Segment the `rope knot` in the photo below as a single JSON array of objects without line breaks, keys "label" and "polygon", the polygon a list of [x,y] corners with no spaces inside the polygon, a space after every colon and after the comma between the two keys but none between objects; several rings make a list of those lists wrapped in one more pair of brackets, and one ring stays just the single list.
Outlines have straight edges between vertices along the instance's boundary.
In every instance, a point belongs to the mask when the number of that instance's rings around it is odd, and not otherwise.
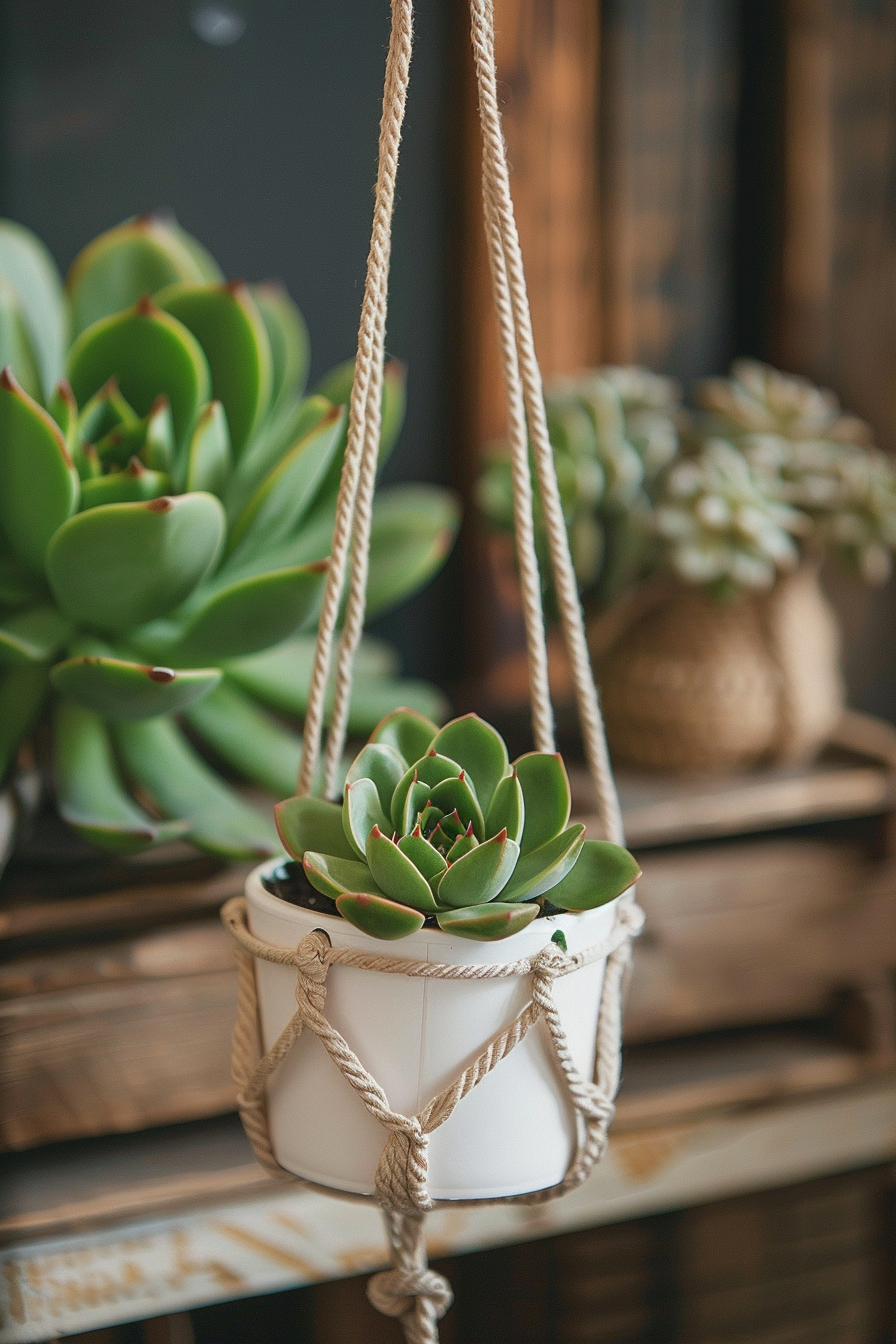
[{"label": "rope knot", "polygon": [[425,1211],[434,1207],[427,1188],[428,1160],[428,1138],[417,1117],[395,1116],[388,1123],[391,1131],[381,1154],[375,1177],[375,1186],[379,1203],[386,1208],[405,1213]]},{"label": "rope knot", "polygon": [[371,1278],[367,1287],[367,1296],[372,1305],[382,1314],[393,1317],[402,1317],[413,1311],[418,1300],[423,1299],[429,1306],[435,1319],[441,1319],[453,1302],[453,1294],[446,1278],[434,1270],[413,1265],[400,1264],[394,1268],[378,1273]]},{"label": "rope knot", "polygon": [[587,1122],[600,1126],[604,1131],[608,1128],[615,1113],[615,1104],[605,1096],[597,1085],[583,1082],[575,1091],[575,1102],[576,1108]]},{"label": "rope knot", "polygon": [[328,954],[331,946],[326,934],[319,930],[314,930],[301,940],[292,959],[297,971],[295,993],[296,1003],[304,1021],[310,1013],[318,1015],[322,1014],[326,998],[326,979],[329,966]]}]

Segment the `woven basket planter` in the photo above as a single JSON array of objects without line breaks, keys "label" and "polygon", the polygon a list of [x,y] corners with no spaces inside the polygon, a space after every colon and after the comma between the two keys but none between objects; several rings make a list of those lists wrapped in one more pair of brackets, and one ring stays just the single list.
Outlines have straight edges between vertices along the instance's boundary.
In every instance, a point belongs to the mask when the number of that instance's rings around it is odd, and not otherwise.
[{"label": "woven basket planter", "polygon": [[668,773],[725,772],[764,762],[797,763],[811,759],[825,742],[844,709],[836,618],[820,587],[816,568],[808,565],[779,581],[769,593],[744,595],[731,603],[719,603],[698,589],[680,586],[658,593],[656,601],[640,613],[599,661],[597,671],[608,738],[615,761],[641,769]]},{"label": "woven basket planter", "polygon": [[[412,1116],[449,1084],[532,998],[532,975],[484,980],[423,979],[334,964],[327,979],[326,1016],[384,1090],[393,1109]],[[564,1178],[576,1148],[578,1122],[544,1022],[539,1021],[429,1137],[429,1192],[435,1200],[505,1198],[555,1186]],[[385,1133],[311,1031],[305,1031],[267,1084],[267,1120],[273,1154],[281,1166],[306,1180],[354,1194],[370,1195]],[[604,941],[614,928],[619,900],[589,912],[538,920],[507,942],[481,943],[425,928],[401,941],[398,954],[409,961],[429,961],[454,966],[498,964],[539,954],[559,927],[572,954]],[[397,947],[369,937],[344,920],[298,907],[266,891],[260,879],[276,862],[255,870],[247,880],[248,924],[253,935],[275,946],[293,948],[314,929],[323,930],[333,946],[380,955]],[[552,990],[574,1063],[584,1078],[592,1076],[598,1016],[606,962],[604,957],[555,980]],[[262,1049],[269,1050],[296,1010],[296,969],[255,959]]]}]

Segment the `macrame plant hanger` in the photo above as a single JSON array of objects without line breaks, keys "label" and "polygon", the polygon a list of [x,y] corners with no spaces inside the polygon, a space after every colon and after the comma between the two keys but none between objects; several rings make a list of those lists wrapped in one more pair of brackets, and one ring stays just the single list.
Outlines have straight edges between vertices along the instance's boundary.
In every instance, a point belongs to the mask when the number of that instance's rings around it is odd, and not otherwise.
[{"label": "macrame plant hanger", "polygon": [[[577,1118],[578,1148],[561,1183],[500,1202],[541,1203],[579,1186],[603,1153],[618,1086],[622,996],[631,943],[643,920],[631,891],[618,899],[614,928],[602,944],[571,956],[551,942],[536,956],[494,965],[443,965],[333,947],[323,931],[312,932],[294,949],[271,946],[250,934],[244,899],[230,900],[221,915],[238,944],[239,998],[233,1057],[241,1116],[259,1162],[274,1176],[306,1184],[280,1166],[270,1145],[265,1104],[267,1083],[305,1028],[313,1031],[366,1107],[383,1125],[388,1137],[376,1174],[375,1197],[386,1218],[392,1265],[371,1279],[367,1294],[377,1310],[400,1319],[408,1344],[438,1344],[437,1323],[452,1301],[446,1279],[427,1267],[423,1226],[425,1213],[436,1206],[427,1189],[427,1138],[538,1021],[543,1021]],[[605,838],[623,844],[621,813],[610,767],[548,434],[497,96],[492,0],[469,0],[483,149],[482,174],[484,216],[509,415],[517,550],[525,616],[535,747],[542,752],[556,751],[541,586],[535,549],[530,453],[536,472],[562,629],[572,671],[584,747]],[[363,627],[372,505],[378,457],[391,227],[399,147],[411,61],[413,0],[392,0],[392,22],[386,69],[373,223],[349,416],[348,437],[310,688],[297,793],[309,794],[318,775],[325,708],[338,620],[349,572],[348,598],[335,661],[335,692],[323,770],[325,796],[333,797],[346,736],[354,657]],[[414,1117],[394,1112],[385,1093],[324,1014],[327,970],[334,963],[416,977],[464,979],[531,976],[532,996],[526,1007],[449,1086]],[[598,1021],[593,1082],[577,1073],[551,991],[553,980],[597,960],[606,960]],[[266,1055],[260,1050],[254,960],[258,958],[296,968],[296,1013]]]}]

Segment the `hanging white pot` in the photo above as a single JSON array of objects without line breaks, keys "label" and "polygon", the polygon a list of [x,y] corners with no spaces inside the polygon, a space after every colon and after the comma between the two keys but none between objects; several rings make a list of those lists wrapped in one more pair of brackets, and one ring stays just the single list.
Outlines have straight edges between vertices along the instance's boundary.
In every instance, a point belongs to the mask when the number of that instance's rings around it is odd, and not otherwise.
[{"label": "hanging white pot", "polygon": [[[477,1056],[485,1044],[513,1021],[533,995],[531,974],[480,980],[408,977],[335,964],[327,976],[326,1016],[385,1092],[393,1109],[414,1116]],[[502,1198],[556,1186],[565,1176],[577,1146],[577,1118],[544,1021],[539,1021],[429,1137],[427,1189],[435,1200]],[[268,1083],[267,1116],[271,1147],[281,1167],[307,1180],[355,1194],[372,1194],[385,1134],[314,1034],[305,1030]],[[605,942],[616,924],[618,900],[587,912],[538,919],[507,942],[480,943],[426,928],[401,940],[400,949],[368,936],[343,919],[297,906],[267,891],[261,879],[277,865],[276,861],[257,868],[246,881],[249,931],[267,944],[292,949],[313,929],[322,929],[334,947],[454,966],[496,965],[539,954],[559,928],[572,955]],[[575,1067],[584,1079],[591,1076],[606,957],[554,980],[553,993]],[[296,1011],[296,969],[255,959],[262,1050],[269,1051]]]}]

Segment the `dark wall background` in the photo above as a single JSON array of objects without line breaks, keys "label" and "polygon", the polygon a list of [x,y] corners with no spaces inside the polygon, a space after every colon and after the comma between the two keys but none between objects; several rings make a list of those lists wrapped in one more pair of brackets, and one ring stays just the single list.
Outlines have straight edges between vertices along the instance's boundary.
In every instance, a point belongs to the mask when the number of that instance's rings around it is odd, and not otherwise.
[{"label": "dark wall background", "polygon": [[[3,147],[0,165],[0,210],[42,235],[63,269],[92,236],[129,215],[166,206],[209,247],[229,276],[281,279],[301,305],[311,331],[314,377],[353,353],[364,280],[389,13],[388,0],[251,0],[238,4],[192,4],[186,0],[3,0]],[[443,155],[448,0],[431,0],[420,6],[396,219],[388,350],[410,364],[408,417],[388,478],[446,481],[451,477],[445,427],[445,197]],[[408,672],[443,679],[454,670],[441,616],[450,580],[444,579],[380,625],[401,646]],[[233,36],[245,25],[237,40],[218,46],[196,32]]]}]

